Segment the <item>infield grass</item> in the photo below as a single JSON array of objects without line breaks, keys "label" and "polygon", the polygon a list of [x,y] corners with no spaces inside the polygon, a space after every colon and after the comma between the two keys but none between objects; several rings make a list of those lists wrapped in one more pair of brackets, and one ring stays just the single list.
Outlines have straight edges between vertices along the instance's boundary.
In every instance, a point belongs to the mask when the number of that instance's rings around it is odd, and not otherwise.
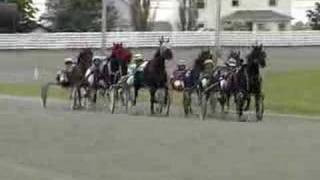
[{"label": "infield grass", "polygon": [[[311,70],[307,71],[297,71],[277,73],[268,73],[265,78],[264,83],[264,91],[266,96],[265,103],[266,110],[279,113],[309,115],[320,115],[320,70]],[[41,84],[30,84],[0,83],[0,94],[19,96],[40,97],[40,92]],[[58,87],[54,87],[50,89],[49,94],[50,98],[67,99],[68,96],[68,92]],[[174,93],[173,96],[175,104],[180,105],[182,96],[178,93]],[[144,90],[141,94],[139,100],[142,101],[147,101],[148,99],[147,91]]]}]

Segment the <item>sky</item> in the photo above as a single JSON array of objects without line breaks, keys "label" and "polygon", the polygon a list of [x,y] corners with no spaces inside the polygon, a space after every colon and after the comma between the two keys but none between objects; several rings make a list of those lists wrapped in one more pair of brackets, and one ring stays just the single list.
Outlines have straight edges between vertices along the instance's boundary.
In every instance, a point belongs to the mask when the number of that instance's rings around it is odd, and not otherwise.
[{"label": "sky", "polygon": [[[306,22],[307,22],[306,14],[306,10],[314,8],[313,7],[315,2],[320,2],[320,0],[293,0],[292,7],[292,15],[294,19],[293,22],[301,21]],[[34,0],[34,2],[36,6],[39,10],[37,17],[38,19],[41,15],[41,14],[45,12],[45,4],[46,0]],[[157,17],[162,20],[165,19],[170,19],[170,13],[167,13],[168,9],[165,9],[163,13],[159,12],[158,14],[157,12]]]}]

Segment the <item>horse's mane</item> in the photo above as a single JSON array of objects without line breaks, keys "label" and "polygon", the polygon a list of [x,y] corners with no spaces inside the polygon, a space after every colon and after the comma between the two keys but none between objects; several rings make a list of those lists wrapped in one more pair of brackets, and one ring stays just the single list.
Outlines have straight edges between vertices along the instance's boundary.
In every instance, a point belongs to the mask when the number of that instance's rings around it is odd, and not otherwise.
[{"label": "horse's mane", "polygon": [[214,58],[213,57],[213,56],[210,51],[211,50],[207,50],[203,51],[199,54],[194,63],[193,68],[195,70],[202,71],[203,69],[203,65],[205,60],[210,59]]},{"label": "horse's mane", "polygon": [[159,58],[161,55],[160,49],[159,47],[154,55],[154,58]]}]

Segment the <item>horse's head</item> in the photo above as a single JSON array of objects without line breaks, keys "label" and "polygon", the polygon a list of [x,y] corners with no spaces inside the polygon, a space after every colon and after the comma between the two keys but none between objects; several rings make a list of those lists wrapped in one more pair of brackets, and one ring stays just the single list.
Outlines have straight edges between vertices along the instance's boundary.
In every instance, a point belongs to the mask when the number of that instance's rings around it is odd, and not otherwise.
[{"label": "horse's head", "polygon": [[156,53],[165,59],[167,60],[171,60],[173,57],[173,52],[171,48],[170,41],[169,37],[166,41],[162,36],[159,41],[160,42],[159,53]]},{"label": "horse's head", "polygon": [[213,55],[210,49],[209,48],[207,49],[202,49],[197,58],[195,61],[193,69],[196,71],[200,71],[197,73],[199,73],[204,70],[204,65],[206,60],[211,59],[211,60],[213,59]]},{"label": "horse's head", "polygon": [[198,58],[204,60],[209,59],[213,59],[213,55],[210,49],[209,48],[207,49],[202,49],[202,50],[199,55]]},{"label": "horse's head", "polygon": [[252,46],[252,50],[250,54],[248,56],[248,65],[252,64],[260,66],[262,68],[266,67],[266,60],[267,56],[263,46],[262,44],[260,45],[258,45]]},{"label": "horse's head", "polygon": [[78,63],[81,64],[91,64],[92,59],[93,57],[93,53],[91,49],[89,48],[84,48],[80,53],[78,59]]}]

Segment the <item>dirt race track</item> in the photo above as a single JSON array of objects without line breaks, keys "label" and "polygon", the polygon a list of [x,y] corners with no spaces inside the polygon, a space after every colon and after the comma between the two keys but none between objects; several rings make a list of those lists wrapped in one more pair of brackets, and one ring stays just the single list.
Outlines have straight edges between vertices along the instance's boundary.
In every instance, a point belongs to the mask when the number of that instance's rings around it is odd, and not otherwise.
[{"label": "dirt race track", "polygon": [[233,179],[242,180],[286,180],[317,179],[320,175],[319,167],[320,161],[320,123],[314,119],[307,119],[270,116],[260,123],[243,123],[232,121],[232,118],[224,120],[211,119],[206,121],[201,121],[196,118],[185,119],[175,114],[169,118],[160,118],[144,116],[111,115],[105,112],[71,112],[66,110],[67,104],[59,102],[51,102],[48,110],[41,109],[39,100],[33,99],[21,99],[2,96],[0,102],[0,179],[13,180],[67,180],[71,179],[82,180],[129,180],[203,180],[222,179],[229,180]]}]

